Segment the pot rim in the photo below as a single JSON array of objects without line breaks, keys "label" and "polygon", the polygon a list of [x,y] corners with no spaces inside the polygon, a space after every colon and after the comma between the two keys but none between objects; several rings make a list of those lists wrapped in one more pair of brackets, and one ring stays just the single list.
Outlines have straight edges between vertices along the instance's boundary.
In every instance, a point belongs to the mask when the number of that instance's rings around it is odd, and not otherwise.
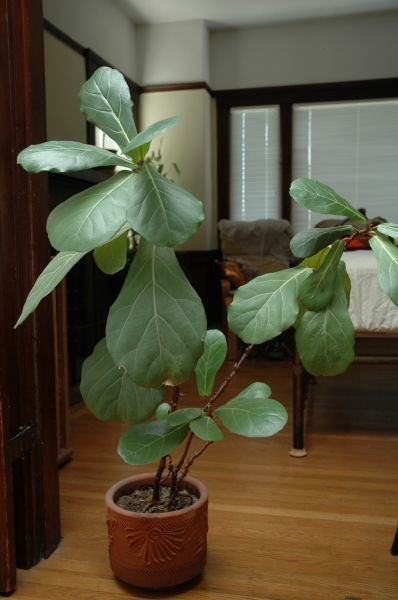
[{"label": "pot rim", "polygon": [[119,507],[114,501],[114,498],[117,492],[121,487],[150,478],[154,479],[156,473],[143,473],[126,478],[115,483],[107,492],[105,496],[105,501],[107,505],[114,512],[124,516],[128,516],[132,518],[149,519],[159,519],[176,518],[176,515],[184,515],[192,511],[192,509],[197,509],[204,505],[208,500],[208,492],[206,486],[200,481],[190,476],[186,476],[183,481],[197,489],[200,495],[198,501],[194,504],[188,507],[176,511],[164,513],[142,513],[130,511]]}]

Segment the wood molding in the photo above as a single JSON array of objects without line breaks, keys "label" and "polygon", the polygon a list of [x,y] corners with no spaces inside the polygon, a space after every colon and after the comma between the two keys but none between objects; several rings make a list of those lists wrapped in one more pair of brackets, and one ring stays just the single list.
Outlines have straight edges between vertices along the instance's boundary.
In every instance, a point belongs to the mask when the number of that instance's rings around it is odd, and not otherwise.
[{"label": "wood molding", "polygon": [[50,33],[55,37],[73,49],[80,54],[84,56],[85,54],[85,48],[57,27],[47,20],[48,19],[43,18],[43,23],[44,29]]},{"label": "wood molding", "polygon": [[187,83],[163,84],[144,86],[141,89],[141,93],[167,92],[174,91],[183,91],[188,90],[205,89],[212,97],[214,93],[209,85],[205,82],[189,82]]},{"label": "wood molding", "polygon": [[212,92],[218,104],[230,107],[237,106],[248,106],[277,103],[298,103],[313,102],[376,99],[380,98],[398,97],[398,78],[387,78],[389,79],[366,80],[342,82],[269,87],[225,90]]},{"label": "wood molding", "polygon": [[[16,155],[29,145],[46,141],[44,50],[42,10],[42,0],[0,0],[0,54],[2,58],[0,93],[0,285],[0,335],[3,342],[0,348],[0,381],[2,412],[3,424],[9,422],[8,437],[13,438],[27,425],[35,425],[36,439],[34,447],[25,457],[14,462],[12,471],[13,487],[9,488],[11,475],[7,483],[7,493],[11,498],[14,487],[15,535],[16,562],[19,567],[28,568],[56,549],[60,538],[59,492],[58,483],[54,368],[52,346],[51,297],[44,299],[33,315],[17,330],[12,329],[28,294],[35,281],[50,259],[49,246],[45,233],[45,225],[48,214],[48,192],[46,173],[35,175],[27,173],[16,163]],[[1,564],[0,573],[1,585],[3,572]],[[13,523],[8,524],[12,535]]]}]

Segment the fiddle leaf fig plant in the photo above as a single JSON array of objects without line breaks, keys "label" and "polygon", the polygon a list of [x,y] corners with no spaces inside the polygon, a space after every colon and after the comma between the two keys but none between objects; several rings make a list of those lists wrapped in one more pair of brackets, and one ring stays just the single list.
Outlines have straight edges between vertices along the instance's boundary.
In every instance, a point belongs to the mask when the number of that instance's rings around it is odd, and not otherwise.
[{"label": "fiddle leaf fig plant", "polygon": [[[81,393],[88,408],[101,420],[123,420],[133,426],[120,438],[119,454],[130,465],[144,465],[160,459],[153,485],[153,502],[159,504],[163,472],[170,482],[171,492],[165,510],[170,510],[184,478],[195,460],[211,444],[222,441],[224,434],[220,426],[232,432],[249,437],[268,437],[278,432],[287,421],[287,412],[280,403],[270,398],[271,390],[265,383],[255,383],[215,411],[214,405],[235,375],[251,350],[250,346],[217,391],[213,392],[215,377],[225,359],[227,347],[224,334],[214,330],[207,331],[206,317],[201,301],[180,267],[173,248],[187,241],[198,229],[204,218],[202,203],[183,188],[166,179],[153,164],[154,155],[147,156],[152,141],[179,121],[179,116],[165,119],[138,133],[132,116],[129,89],[121,73],[103,66],[83,86],[79,95],[83,115],[119,144],[120,155],[90,145],[71,142],[49,142],[29,147],[19,154],[18,163],[27,171],[37,173],[41,171],[64,172],[113,165],[121,169],[112,177],[62,202],[49,214],[46,231],[53,247],[59,252],[38,278],[26,301],[16,326],[20,325],[80,259],[90,251],[99,268],[109,275],[118,272],[126,266],[129,230],[140,235],[140,242],[120,294],[110,309],[106,327],[106,337],[97,344],[82,366]],[[247,291],[236,314],[236,321],[245,338],[260,326],[275,335],[283,328],[293,323],[299,312],[288,296],[298,298],[300,283],[313,270],[302,265],[270,286],[261,284]],[[178,408],[182,385],[195,371],[197,380],[200,407]],[[190,446],[194,435],[204,442],[203,448],[189,455]],[[180,460],[172,460],[171,452],[185,441]],[[165,401],[167,388],[171,389],[170,398]]]},{"label": "fiddle leaf fig plant", "polygon": [[381,288],[398,307],[398,224],[384,223],[374,226],[346,200],[328,186],[311,179],[299,178],[291,184],[290,193],[293,199],[306,208],[318,213],[344,216],[355,223],[321,229],[314,228],[302,231],[292,238],[290,245],[293,255],[304,260],[296,267],[258,277],[237,290],[228,313],[229,328],[249,344],[266,342],[291,326],[296,328],[295,336],[297,349],[305,369],[313,375],[334,375],[344,372],[354,359],[355,332],[348,310],[351,285],[342,256],[346,246],[354,239],[360,236],[368,238],[378,263],[378,281]]}]

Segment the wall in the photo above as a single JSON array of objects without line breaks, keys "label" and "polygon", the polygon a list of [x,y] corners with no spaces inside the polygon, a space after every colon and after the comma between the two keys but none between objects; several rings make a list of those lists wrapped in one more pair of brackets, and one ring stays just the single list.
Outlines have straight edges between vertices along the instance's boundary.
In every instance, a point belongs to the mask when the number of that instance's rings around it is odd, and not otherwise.
[{"label": "wall", "polygon": [[139,53],[139,80],[142,85],[181,83],[203,81],[209,82],[208,37],[208,30],[204,21],[195,20],[193,21],[140,26],[137,29],[137,46]]},{"label": "wall", "polygon": [[396,77],[398,73],[398,10],[385,13],[379,13],[348,17],[281,24],[228,31],[214,31],[210,33],[210,77],[211,87],[216,90],[360,80]]},{"label": "wall", "polygon": [[80,109],[78,94],[86,78],[85,58],[81,55],[46,31],[44,31],[45,57],[46,96],[47,118],[47,140],[66,140],[77,141],[87,143],[87,133],[86,120]]},{"label": "wall", "polygon": [[151,149],[156,151],[162,139],[162,154],[167,170],[174,161],[179,168],[181,176],[171,171],[168,176],[173,179],[175,183],[184,187],[197,198],[203,202],[206,218],[199,230],[186,244],[178,247],[178,249],[190,250],[209,249],[217,247],[213,217],[212,184],[212,162],[211,107],[211,97],[205,89],[148,93],[140,95],[140,129],[144,129],[154,122],[171,116],[180,115],[181,119],[179,123],[152,143]]},{"label": "wall", "polygon": [[121,13],[115,5],[107,0],[43,0],[43,12],[46,19],[85,48],[90,48],[100,56],[133,80],[137,81],[137,67],[135,47],[136,43],[135,27],[132,22]]}]

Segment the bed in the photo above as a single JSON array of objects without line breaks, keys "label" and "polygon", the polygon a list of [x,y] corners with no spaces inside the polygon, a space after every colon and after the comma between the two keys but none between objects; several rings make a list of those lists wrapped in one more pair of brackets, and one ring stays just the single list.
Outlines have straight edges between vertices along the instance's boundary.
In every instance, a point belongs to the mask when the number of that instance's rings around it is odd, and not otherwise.
[{"label": "bed", "polygon": [[[374,254],[370,249],[345,252],[343,256],[352,285],[350,300],[349,313],[355,329],[356,337],[398,337],[398,309],[379,287],[377,280],[377,262]],[[293,405],[294,409],[293,428],[293,446],[289,454],[296,457],[302,457],[307,455],[304,445],[304,404],[310,378],[301,363],[298,353],[296,352],[293,365]],[[354,363],[371,364],[398,364],[398,356],[362,355],[355,358]]]}]

